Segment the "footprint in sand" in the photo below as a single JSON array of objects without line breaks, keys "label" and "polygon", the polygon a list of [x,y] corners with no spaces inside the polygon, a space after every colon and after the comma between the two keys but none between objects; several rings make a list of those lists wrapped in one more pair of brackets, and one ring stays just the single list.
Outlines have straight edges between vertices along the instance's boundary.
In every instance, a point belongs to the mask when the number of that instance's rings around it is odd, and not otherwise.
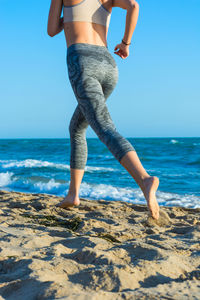
[{"label": "footprint in sand", "polygon": [[160,209],[159,214],[159,219],[157,220],[153,218],[149,215],[148,219],[147,217],[146,225],[149,226],[158,226],[162,227],[162,226],[164,227],[168,225],[168,226],[172,224],[172,222],[168,214],[164,210]]}]

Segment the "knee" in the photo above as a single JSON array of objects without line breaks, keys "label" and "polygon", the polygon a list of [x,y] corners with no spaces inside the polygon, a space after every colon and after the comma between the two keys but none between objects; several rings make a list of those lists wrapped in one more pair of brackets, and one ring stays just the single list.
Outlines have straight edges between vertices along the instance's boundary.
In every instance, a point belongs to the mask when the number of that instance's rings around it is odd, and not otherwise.
[{"label": "knee", "polygon": [[69,130],[70,137],[74,138],[75,137],[76,137],[79,132],[77,124],[72,118],[69,124],[68,130]]},{"label": "knee", "polygon": [[79,127],[76,122],[72,122],[74,121],[72,120],[69,125],[68,130],[69,130],[70,138],[72,138],[72,139],[77,141],[82,142],[82,140],[85,140],[85,132],[84,128],[81,127],[79,123]]},{"label": "knee", "polygon": [[103,126],[101,127],[100,127],[98,131],[96,133],[101,141],[105,144],[107,145],[109,143],[113,143],[117,136],[119,135],[115,128],[115,127],[108,126],[108,127]]}]

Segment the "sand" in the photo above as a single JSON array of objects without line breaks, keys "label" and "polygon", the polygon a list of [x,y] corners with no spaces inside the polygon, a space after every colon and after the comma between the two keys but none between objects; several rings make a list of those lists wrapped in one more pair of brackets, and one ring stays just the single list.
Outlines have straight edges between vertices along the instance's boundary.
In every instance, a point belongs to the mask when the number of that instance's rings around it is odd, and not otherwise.
[{"label": "sand", "polygon": [[46,299],[95,300],[136,299],[200,299],[200,209],[189,209],[181,207],[161,207],[161,218],[156,222],[150,217],[146,206],[127,203],[121,201],[89,200],[81,198],[81,206],[65,209],[55,207],[63,198],[45,194],[30,194],[14,192],[0,191],[0,299],[13,299],[17,300]]}]

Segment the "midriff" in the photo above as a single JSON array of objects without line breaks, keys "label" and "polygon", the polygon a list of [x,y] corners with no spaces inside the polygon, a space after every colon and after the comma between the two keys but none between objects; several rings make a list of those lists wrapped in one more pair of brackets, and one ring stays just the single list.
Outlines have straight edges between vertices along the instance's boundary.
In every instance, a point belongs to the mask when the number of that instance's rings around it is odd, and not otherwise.
[{"label": "midriff", "polygon": [[[72,22],[68,22],[64,23],[64,29],[67,46],[67,49],[71,44],[80,43],[85,43],[99,45],[103,46],[107,46],[107,38],[108,28],[100,24],[79,21],[76,21]],[[101,0],[101,2],[104,6],[105,8],[111,12],[112,8],[112,5],[111,0],[105,1],[106,0]],[[64,0],[63,2],[65,6],[72,5],[79,3],[81,1]]]}]

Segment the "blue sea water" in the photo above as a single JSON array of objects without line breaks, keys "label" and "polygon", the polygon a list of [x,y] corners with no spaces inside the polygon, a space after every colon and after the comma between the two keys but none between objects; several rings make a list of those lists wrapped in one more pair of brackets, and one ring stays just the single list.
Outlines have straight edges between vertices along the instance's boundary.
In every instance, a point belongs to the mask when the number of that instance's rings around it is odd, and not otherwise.
[{"label": "blue sea water", "polygon": [[[44,193],[62,196],[66,195],[69,187],[70,179],[70,168],[69,164],[70,152],[70,139],[2,139],[0,142],[0,190],[17,191],[35,193]],[[128,138],[136,150],[139,157],[144,167],[150,175],[158,176],[160,180],[160,184],[157,193],[157,197],[158,201],[161,206],[179,206],[195,208],[200,207],[200,138],[175,138]],[[80,197],[91,199],[120,200],[140,204],[146,204],[143,194],[138,186],[131,176],[113,156],[102,142],[97,138],[88,138],[88,158],[83,179],[80,190]]]}]

